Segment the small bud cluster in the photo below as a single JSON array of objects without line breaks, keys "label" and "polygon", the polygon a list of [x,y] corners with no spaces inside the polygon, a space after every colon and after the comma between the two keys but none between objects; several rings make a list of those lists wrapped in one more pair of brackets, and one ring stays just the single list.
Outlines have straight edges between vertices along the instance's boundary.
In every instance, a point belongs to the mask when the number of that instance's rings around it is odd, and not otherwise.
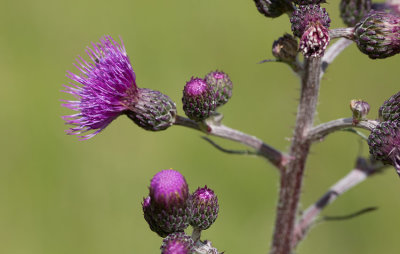
[{"label": "small bud cluster", "polygon": [[372,0],[341,0],[340,7],[340,14],[343,21],[347,26],[352,27],[356,25],[362,18],[368,14],[372,7]]},{"label": "small bud cluster", "polygon": [[207,74],[204,79],[200,78],[191,78],[191,80],[187,82],[184,88],[182,100],[183,104],[183,109],[186,115],[192,120],[200,122],[206,119],[215,113],[216,109],[228,102],[232,95],[233,85],[229,77],[226,73],[219,71],[214,71]]},{"label": "small bud cluster", "polygon": [[292,24],[292,30],[295,36],[300,37],[300,49],[305,57],[319,57],[323,56],[326,48],[330,40],[329,33],[328,29],[331,21],[328,14],[325,9],[326,8],[322,8],[317,4],[309,4],[307,5],[300,5],[299,8],[294,11],[290,20]]},{"label": "small bud cluster", "polygon": [[184,234],[184,230],[190,225],[197,230],[206,230],[214,223],[217,218],[219,209],[218,199],[214,192],[206,186],[202,188],[198,188],[194,193],[190,195],[188,186],[184,177],[177,171],[171,169],[169,170],[163,170],[159,172],[152,178],[149,189],[149,196],[144,199],[142,206],[144,217],[149,225],[150,229],[162,237],[166,237],[161,247],[162,253],[169,254],[177,253],[178,254],[187,254],[192,253],[194,247],[194,243],[192,239]]},{"label": "small bud cluster", "polygon": [[372,131],[368,139],[369,149],[370,147],[370,152],[374,157],[375,159],[380,160],[385,163],[393,165],[396,169],[400,177],[400,92],[391,97],[383,103],[379,110],[379,117],[380,123]]},{"label": "small bud cluster", "polygon": [[294,9],[293,5],[291,0],[254,0],[254,1],[259,12],[267,17],[271,18],[275,18],[280,16],[285,13],[289,13],[293,11]]},{"label": "small bud cluster", "polygon": [[367,55],[373,59],[380,59],[389,57],[400,53],[400,17],[395,15],[384,12],[378,12],[372,11],[355,26],[354,39],[360,51]]}]

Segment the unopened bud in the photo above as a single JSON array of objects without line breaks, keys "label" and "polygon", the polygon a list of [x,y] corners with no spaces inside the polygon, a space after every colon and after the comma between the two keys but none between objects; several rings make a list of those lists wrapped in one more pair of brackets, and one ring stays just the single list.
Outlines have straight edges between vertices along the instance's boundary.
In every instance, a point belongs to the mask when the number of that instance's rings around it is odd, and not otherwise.
[{"label": "unopened bud", "polygon": [[194,250],[194,242],[191,237],[182,232],[178,233],[174,233],[167,236],[163,241],[163,243],[160,249],[161,249],[161,254],[192,254]]},{"label": "unopened bud", "polygon": [[354,39],[360,51],[373,59],[380,59],[389,57],[394,55],[400,53],[400,17],[395,15],[383,12],[376,12],[372,11],[355,26]]},{"label": "unopened bud", "polygon": [[370,105],[366,102],[358,99],[359,100],[351,100],[350,104],[350,108],[353,114],[353,122],[354,124],[358,124],[361,120],[365,120],[368,113],[369,113],[370,109]]},{"label": "unopened bud", "polygon": [[232,95],[233,86],[232,82],[227,74],[221,71],[214,71],[207,74],[204,79],[207,84],[214,90],[215,95],[216,107],[222,106],[223,105],[228,102]]},{"label": "unopened bud", "polygon": [[217,218],[219,209],[218,199],[213,190],[209,189],[206,185],[204,188],[199,188],[193,193],[191,197],[192,201],[192,211],[193,215],[191,219],[190,223],[193,227],[198,228],[202,230],[206,230],[214,223]]},{"label": "unopened bud", "polygon": [[398,93],[392,96],[387,100],[382,105],[379,110],[379,119],[382,121],[399,121],[400,119],[400,92],[398,92]]},{"label": "unopened bud", "polygon": [[364,16],[368,14],[372,7],[372,1],[370,0],[342,0],[340,4],[340,14],[343,21],[347,26],[352,27],[356,25]]},{"label": "unopened bud", "polygon": [[289,0],[254,0],[254,1],[259,12],[267,17],[274,18],[278,17],[285,13],[289,13],[293,11],[294,7],[291,1]]},{"label": "unopened bud", "polygon": [[295,62],[298,52],[298,44],[297,40],[293,36],[289,34],[285,34],[284,36],[279,38],[278,40],[274,41],[272,48],[272,53],[278,61],[289,63],[289,64]]}]

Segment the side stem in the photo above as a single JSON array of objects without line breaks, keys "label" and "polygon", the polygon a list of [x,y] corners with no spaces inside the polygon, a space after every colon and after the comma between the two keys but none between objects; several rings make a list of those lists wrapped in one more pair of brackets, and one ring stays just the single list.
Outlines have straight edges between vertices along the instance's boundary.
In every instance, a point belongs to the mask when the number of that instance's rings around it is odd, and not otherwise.
[{"label": "side stem", "polygon": [[273,243],[271,249],[271,254],[288,254],[292,253],[292,241],[295,222],[302,185],[303,175],[306,162],[308,156],[311,143],[308,138],[308,131],[312,128],[318,99],[321,67],[321,58],[305,58],[304,71],[301,82],[302,81],[300,103],[298,109],[295,129],[290,151],[290,155],[292,159],[288,164],[281,172],[280,192],[277,210],[277,215],[273,238]]}]

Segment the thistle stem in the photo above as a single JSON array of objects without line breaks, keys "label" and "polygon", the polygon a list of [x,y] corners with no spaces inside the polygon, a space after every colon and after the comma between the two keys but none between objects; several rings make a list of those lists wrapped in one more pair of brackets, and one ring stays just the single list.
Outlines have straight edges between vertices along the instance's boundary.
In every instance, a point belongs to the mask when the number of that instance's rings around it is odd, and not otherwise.
[{"label": "thistle stem", "polygon": [[348,27],[350,28],[341,28],[333,29],[329,30],[329,33],[330,39],[340,38],[341,37],[349,39],[353,39],[354,35],[354,28],[352,27]]},{"label": "thistle stem", "polygon": [[258,154],[268,160],[279,169],[282,169],[288,162],[290,157],[282,153],[276,149],[268,145],[258,138],[244,133],[221,124],[215,124],[211,122],[207,122],[207,125],[203,128],[202,123],[198,123],[187,118],[179,116],[177,116],[174,124],[202,131],[207,134],[219,137],[241,143],[256,150]]},{"label": "thistle stem", "polygon": [[374,129],[378,123],[376,121],[370,120],[365,120],[361,121],[355,125],[354,126],[353,119],[354,118],[340,118],[342,119],[338,119],[325,123],[321,124],[311,129],[308,134],[308,138],[311,142],[312,141],[318,140],[323,138],[327,135],[341,129],[349,127],[356,127],[368,130],[370,131]]},{"label": "thistle stem", "polygon": [[336,183],[315,203],[308,208],[306,210],[298,222],[295,227],[293,240],[292,245],[294,247],[303,239],[314,222],[323,209],[333,202],[341,195],[350,189],[356,186],[365,180],[372,175],[381,171],[384,167],[382,164],[374,165],[369,164],[365,159],[360,157],[357,161],[356,167],[352,170],[344,177]]},{"label": "thistle stem", "polygon": [[321,57],[305,58],[304,69],[301,81],[301,96],[297,114],[295,130],[290,149],[290,155],[292,159],[281,172],[280,192],[277,210],[277,214],[271,250],[271,254],[288,254],[292,253],[292,243],[295,221],[302,185],[304,170],[311,143],[308,137],[308,131],[312,128],[318,99],[321,67]]},{"label": "thistle stem", "polygon": [[202,230],[198,228],[194,227],[193,229],[192,236],[191,236],[193,240],[195,243],[200,240],[201,234],[201,232]]}]

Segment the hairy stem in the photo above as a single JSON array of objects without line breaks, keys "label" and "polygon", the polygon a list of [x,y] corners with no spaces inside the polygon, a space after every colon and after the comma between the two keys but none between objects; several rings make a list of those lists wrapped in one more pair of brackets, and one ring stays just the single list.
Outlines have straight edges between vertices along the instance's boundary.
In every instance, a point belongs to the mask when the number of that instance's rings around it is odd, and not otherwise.
[{"label": "hairy stem", "polygon": [[335,120],[325,123],[321,124],[311,129],[308,134],[308,139],[312,141],[318,140],[323,138],[327,135],[341,129],[349,127],[356,127],[364,129],[371,131],[375,128],[378,123],[375,121],[371,120],[367,120],[361,121],[355,125],[353,122],[353,118],[342,118],[340,119]]},{"label": "hairy stem", "polygon": [[195,242],[199,241],[201,236],[201,232],[202,230],[198,228],[193,228],[192,236],[191,236],[194,242]]},{"label": "hairy stem", "polygon": [[356,186],[362,182],[370,176],[375,174],[381,171],[385,167],[380,163],[374,165],[370,164],[366,159],[359,157],[357,161],[355,168],[348,173],[348,174],[335,184],[315,203],[305,210],[301,218],[296,225],[293,239],[292,246],[296,246],[305,236],[315,220],[324,208],[337,199],[341,195],[350,189]]},{"label": "hairy stem", "polygon": [[277,210],[277,215],[273,238],[273,243],[271,249],[271,254],[290,254],[292,251],[292,242],[294,227],[301,190],[304,170],[311,143],[308,138],[308,131],[312,128],[318,99],[321,65],[321,58],[305,58],[304,71],[301,82],[302,81],[300,103],[298,109],[294,134],[290,150],[290,155],[292,159],[288,164],[281,172],[280,192]]},{"label": "hairy stem", "polygon": [[353,39],[354,35],[354,28],[352,27],[348,27],[350,28],[341,28],[333,29],[329,30],[329,33],[330,39],[339,38],[341,37],[349,39]]},{"label": "hairy stem", "polygon": [[256,150],[257,154],[267,159],[280,170],[288,163],[290,157],[284,154],[272,147],[266,144],[258,138],[228,127],[222,124],[218,123],[214,123],[211,121],[206,123],[205,127],[203,123],[198,123],[187,118],[179,116],[177,116],[174,124],[182,126],[191,128],[202,131],[207,134],[219,137],[241,143]]}]

